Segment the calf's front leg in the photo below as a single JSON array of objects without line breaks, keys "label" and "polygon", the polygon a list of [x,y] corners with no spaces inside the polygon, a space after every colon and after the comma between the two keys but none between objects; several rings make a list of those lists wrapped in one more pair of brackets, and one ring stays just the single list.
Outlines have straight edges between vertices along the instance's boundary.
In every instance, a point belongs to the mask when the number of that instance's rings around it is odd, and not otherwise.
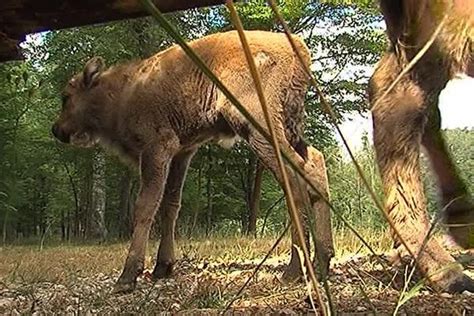
[{"label": "calf's front leg", "polygon": [[174,246],[175,240],[175,228],[176,222],[181,205],[182,190],[189,164],[197,149],[192,149],[178,153],[172,160],[166,184],[164,195],[159,209],[161,234],[160,244],[158,249],[156,265],[152,274],[154,279],[164,278],[171,276],[176,259]]},{"label": "calf's front leg", "polygon": [[134,229],[131,243],[123,271],[115,285],[114,292],[117,293],[129,292],[135,289],[137,277],[143,272],[146,247],[151,226],[163,195],[165,181],[167,177],[170,163],[173,153],[170,148],[173,146],[151,146],[141,154],[140,161],[141,185],[139,194],[135,204],[135,212]]}]

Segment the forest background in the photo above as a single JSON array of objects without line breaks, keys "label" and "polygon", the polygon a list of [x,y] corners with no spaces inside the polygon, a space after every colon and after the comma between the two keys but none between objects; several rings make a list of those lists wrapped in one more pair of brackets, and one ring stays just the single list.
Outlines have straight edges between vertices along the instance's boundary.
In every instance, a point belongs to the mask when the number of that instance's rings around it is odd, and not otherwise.
[{"label": "forest background", "polygon": [[[132,232],[133,204],[138,188],[137,173],[100,148],[88,150],[61,145],[54,141],[50,131],[52,123],[60,111],[62,87],[73,74],[79,71],[90,57],[100,55],[110,64],[146,57],[171,45],[171,40],[149,17],[92,26],[47,32],[30,36],[23,46],[27,60],[0,64],[0,231],[3,244],[13,244],[127,240]],[[282,191],[269,173],[243,143],[229,151],[210,144],[201,148],[192,163],[185,186],[178,233],[182,237],[225,236],[247,235],[261,237],[280,233],[287,220]],[[366,89],[369,75],[386,45],[382,19],[372,1],[356,1],[355,5],[349,6],[306,0],[279,1],[281,9],[292,30],[304,38],[312,52],[314,72],[332,103],[341,122],[349,115],[360,114],[367,115]],[[306,98],[306,140],[325,154],[328,166],[332,203],[354,227],[362,230],[363,234],[373,236],[385,229],[385,223],[366,191],[353,166],[341,149],[327,115],[323,113],[318,99],[311,90]],[[222,6],[169,14],[168,16],[188,41],[208,34],[232,29],[227,11]],[[473,155],[474,133],[473,129],[453,129],[445,131],[457,163],[471,189],[474,182],[474,159]],[[251,1],[237,7],[247,29],[279,30],[265,1]],[[364,134],[356,155],[373,187],[380,195],[380,185],[369,135]],[[437,209],[434,181],[424,160],[424,177],[431,213]],[[337,234],[345,228],[335,217],[333,224]],[[158,237],[157,221],[152,237]]]}]

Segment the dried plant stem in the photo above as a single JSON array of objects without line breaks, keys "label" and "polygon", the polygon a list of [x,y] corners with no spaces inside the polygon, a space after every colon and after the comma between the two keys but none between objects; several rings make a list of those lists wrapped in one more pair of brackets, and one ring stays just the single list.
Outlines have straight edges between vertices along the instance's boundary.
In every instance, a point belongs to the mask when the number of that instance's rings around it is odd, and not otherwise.
[{"label": "dried plant stem", "polygon": [[228,303],[226,307],[221,314],[222,315],[226,313],[232,306],[232,305],[241,295],[245,289],[250,283],[252,279],[253,279],[274,250],[275,250],[282,240],[288,231],[290,226],[288,223],[281,234],[270,249],[265,256],[260,262],[246,281],[240,288],[238,292],[233,296],[232,300]]},{"label": "dried plant stem", "polygon": [[[176,42],[196,65],[218,88],[239,111],[249,122],[267,141],[271,142],[271,137],[263,127],[253,117],[245,108],[197,55],[193,51],[172,25],[166,19],[163,15],[150,0],[141,0],[144,6],[164,29]],[[292,158],[295,153],[291,148],[284,147],[280,148],[282,156],[287,160],[289,164],[320,198],[325,203],[329,206],[334,213],[355,235],[369,250],[374,255],[384,268],[384,272],[388,274],[385,263],[379,258],[374,250],[369,244],[357,231],[341,214],[320,191],[319,187],[313,183],[313,179],[308,176]]]},{"label": "dried plant stem", "polygon": [[307,268],[309,276],[315,292],[318,303],[323,311],[323,315],[327,315],[319,290],[319,284],[312,264],[309,250],[306,243],[301,222],[300,222],[297,208],[295,203],[286,168],[281,154],[278,137],[274,127],[273,122],[263,90],[260,75],[257,68],[241,22],[232,0],[227,0],[226,5],[230,13],[230,17],[239,35],[244,53],[246,57],[250,72],[252,76],[258,97],[261,104],[266,123],[271,136],[271,144],[274,149],[282,179],[283,189],[285,193],[292,224],[296,231]]},{"label": "dried plant stem", "polygon": [[[360,166],[350,148],[347,141],[339,127],[337,122],[337,118],[331,106],[325,97],[309,67],[306,66],[300,53],[291,36],[291,32],[287,24],[282,17],[274,0],[267,0],[277,19],[283,28],[291,45],[302,65],[304,66],[311,83],[320,99],[324,109],[328,113],[335,128],[351,158],[363,183],[377,207],[381,212],[395,235],[413,259],[416,265],[418,265],[418,260],[423,251],[430,233],[427,234],[419,251],[415,254],[402,237],[400,233],[396,228],[386,209],[377,197],[375,193],[369,184]],[[392,90],[399,81],[422,57],[429,49],[441,31],[445,24],[448,14],[445,14],[441,22],[425,44],[415,56],[411,62],[405,67],[385,92],[385,96]],[[426,279],[433,285],[429,274]],[[439,294],[440,289],[434,286],[434,290]],[[453,305],[448,302],[452,310],[456,311]]]},{"label": "dried plant stem", "polygon": [[[400,241],[415,261],[417,257],[413,251],[408,245],[399,232],[382,203],[377,197],[374,191],[370,186],[367,179],[364,174],[347,141],[338,125],[336,116],[331,106],[319,86],[309,67],[305,63],[291,35],[291,32],[287,24],[282,17],[278,9],[274,0],[267,0],[277,19],[283,28],[286,35],[301,64],[302,64],[307,74],[310,78],[310,81],[320,99],[324,109],[328,113],[335,128],[350,156],[355,166],[356,170],[368,192],[377,207],[382,213],[385,219],[388,223],[394,234]],[[437,33],[433,33],[432,37],[436,37]]]}]

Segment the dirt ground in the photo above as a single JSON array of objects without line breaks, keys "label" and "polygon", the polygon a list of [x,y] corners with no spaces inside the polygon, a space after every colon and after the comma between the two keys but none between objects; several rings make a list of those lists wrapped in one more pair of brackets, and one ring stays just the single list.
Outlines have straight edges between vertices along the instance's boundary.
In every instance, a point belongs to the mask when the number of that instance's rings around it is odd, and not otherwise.
[{"label": "dirt ground", "polygon": [[[211,315],[218,314],[278,314],[289,315],[313,313],[307,301],[307,291],[304,284],[283,285],[279,280],[288,256],[283,251],[270,258],[240,297],[234,297],[239,289],[243,285],[263,256],[251,259],[241,258],[230,250],[228,254],[223,251],[219,257],[209,258],[184,254],[177,264],[174,277],[154,283],[149,280],[150,269],[139,279],[137,290],[131,294],[117,295],[111,293],[112,287],[119,274],[126,245],[108,247],[90,247],[83,250],[55,248],[40,252],[26,248],[0,249],[0,315],[38,314],[155,314],[165,312],[173,314]],[[411,270],[406,265],[384,270],[382,262],[386,263],[385,258],[366,255],[346,255],[335,259],[331,266],[331,275],[328,282],[334,307],[338,314],[393,314],[400,299],[400,293]],[[454,295],[433,293],[426,287],[417,291],[412,290],[408,300],[398,310],[398,314],[474,315],[474,294],[466,293]],[[474,255],[465,253],[460,255],[470,275],[474,277]],[[419,277],[415,275],[406,292],[416,287]],[[245,253],[249,244],[238,250]],[[150,261],[146,267],[153,267]]]}]

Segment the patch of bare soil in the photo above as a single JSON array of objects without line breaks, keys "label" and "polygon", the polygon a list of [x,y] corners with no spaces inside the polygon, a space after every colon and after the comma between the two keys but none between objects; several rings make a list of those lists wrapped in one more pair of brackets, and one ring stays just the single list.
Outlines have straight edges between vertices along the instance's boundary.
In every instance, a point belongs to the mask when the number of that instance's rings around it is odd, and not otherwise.
[{"label": "patch of bare soil", "polygon": [[[115,314],[119,313],[136,314],[154,314],[165,312],[176,314],[218,314],[223,312],[257,265],[258,261],[247,261],[228,263],[220,263],[183,259],[177,265],[174,278],[152,283],[147,270],[140,279],[137,290],[131,294],[123,295],[111,294],[112,285],[118,276],[118,270],[109,275],[99,274],[84,277],[73,273],[62,283],[41,282],[25,283],[18,281],[0,283],[0,314]],[[387,263],[383,259],[370,256],[354,256],[332,264],[329,285],[335,310],[341,314],[392,314],[397,306],[401,291],[411,270],[406,265],[385,270],[380,262]],[[265,265],[239,298],[235,300],[226,314],[277,314],[290,315],[312,312],[306,300],[307,292],[303,284],[283,285],[278,279],[284,267],[284,259],[271,259]],[[399,314],[456,314],[474,315],[474,294],[468,293],[453,295],[434,293],[423,287],[399,309]],[[473,255],[464,258],[472,276],[474,265]],[[408,291],[413,288],[420,279],[417,275],[409,282]]]}]

